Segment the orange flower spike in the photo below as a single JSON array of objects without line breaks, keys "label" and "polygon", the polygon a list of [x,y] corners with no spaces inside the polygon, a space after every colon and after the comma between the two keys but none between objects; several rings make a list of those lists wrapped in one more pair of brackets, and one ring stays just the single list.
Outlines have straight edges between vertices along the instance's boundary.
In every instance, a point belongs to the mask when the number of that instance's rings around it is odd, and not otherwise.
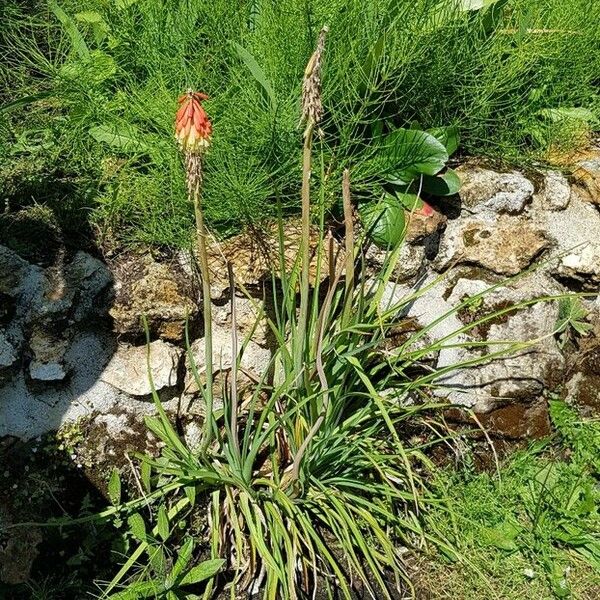
[{"label": "orange flower spike", "polygon": [[175,120],[175,135],[183,151],[187,153],[200,154],[204,152],[209,146],[212,132],[212,126],[204,108],[202,107],[201,102],[209,97],[204,94],[199,92],[194,92],[190,91],[179,98],[180,107],[177,112]]}]

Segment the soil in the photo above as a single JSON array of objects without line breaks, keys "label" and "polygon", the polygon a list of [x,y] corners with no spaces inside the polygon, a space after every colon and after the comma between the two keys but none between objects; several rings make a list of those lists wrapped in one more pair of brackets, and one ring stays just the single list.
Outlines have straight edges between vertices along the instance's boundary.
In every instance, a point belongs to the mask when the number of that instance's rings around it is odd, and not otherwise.
[{"label": "soil", "polygon": [[113,570],[111,550],[118,547],[119,539],[110,525],[91,524],[74,527],[59,527],[50,525],[52,519],[92,514],[106,507],[106,501],[51,435],[28,442],[7,438],[0,441],[0,567],[0,597],[9,600],[29,600],[35,596],[55,600],[79,600],[98,590],[91,584],[95,578],[106,578]]}]

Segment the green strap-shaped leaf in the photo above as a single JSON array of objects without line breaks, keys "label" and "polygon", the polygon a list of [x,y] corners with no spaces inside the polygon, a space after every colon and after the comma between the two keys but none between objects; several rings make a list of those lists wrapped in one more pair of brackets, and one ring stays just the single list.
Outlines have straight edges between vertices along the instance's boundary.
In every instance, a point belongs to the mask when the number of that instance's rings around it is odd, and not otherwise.
[{"label": "green strap-shaped leaf", "polygon": [[190,585],[209,579],[218,573],[226,562],[222,559],[215,559],[213,560],[207,560],[192,568],[183,576],[179,582],[180,586]]},{"label": "green strap-shaped leaf", "polygon": [[70,38],[74,50],[79,57],[81,59],[85,61],[89,60],[90,54],[89,49],[81,33],[73,20],[69,16],[58,4],[55,0],[50,0],[49,7],[52,12],[60,22]]},{"label": "green strap-shaped leaf", "polygon": [[232,42],[233,45],[239,57],[246,65],[255,79],[259,84],[264,93],[266,101],[270,102],[272,108],[275,109],[277,102],[274,91],[263,70],[250,52],[242,46],[236,42]]},{"label": "green strap-shaped leaf", "polygon": [[52,92],[40,92],[42,93],[35,94],[14,100],[0,106],[0,113],[7,112],[33,103],[38,101],[52,96]]},{"label": "green strap-shaped leaf", "polygon": [[194,548],[194,538],[188,537],[182,545],[179,551],[177,559],[174,565],[170,576],[172,579],[177,581],[186,569],[191,559]]},{"label": "green strap-shaped leaf", "polygon": [[160,583],[152,581],[146,582],[138,582],[129,584],[125,590],[116,593],[108,596],[108,600],[141,600],[147,598],[154,598],[159,597],[159,594],[163,591]]}]

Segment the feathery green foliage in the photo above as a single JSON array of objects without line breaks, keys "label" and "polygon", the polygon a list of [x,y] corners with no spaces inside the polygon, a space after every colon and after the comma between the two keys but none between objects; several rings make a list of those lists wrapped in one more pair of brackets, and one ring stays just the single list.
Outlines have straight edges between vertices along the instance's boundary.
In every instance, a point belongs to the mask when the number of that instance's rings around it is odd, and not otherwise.
[{"label": "feathery green foliage", "polygon": [[[99,226],[106,243],[143,242],[172,245],[185,244],[193,230],[178,153],[169,141],[176,96],[189,86],[205,90],[211,98],[206,107],[214,120],[216,134],[206,180],[205,201],[210,224],[225,235],[250,222],[297,209],[299,195],[297,146],[300,136],[297,105],[302,71],[321,23],[330,27],[325,76],[330,84],[324,94],[327,203],[336,204],[338,179],[345,167],[359,167],[376,137],[400,127],[410,128],[416,120],[422,130],[449,124],[460,128],[463,152],[503,157],[524,157],[555,143],[557,136],[594,128],[599,108],[597,86],[600,75],[599,5],[581,0],[550,0],[542,4],[529,0],[471,3],[443,0],[347,2],[322,0],[243,1],[233,10],[226,0],[43,1],[31,0],[25,4],[11,0],[3,8],[2,54],[7,57],[0,69],[2,88],[0,160],[10,203],[16,207],[33,197],[58,207],[65,195],[76,196],[83,216]],[[33,179],[14,167],[18,163],[36,171]],[[547,118],[556,110],[563,110],[561,119]]]}]

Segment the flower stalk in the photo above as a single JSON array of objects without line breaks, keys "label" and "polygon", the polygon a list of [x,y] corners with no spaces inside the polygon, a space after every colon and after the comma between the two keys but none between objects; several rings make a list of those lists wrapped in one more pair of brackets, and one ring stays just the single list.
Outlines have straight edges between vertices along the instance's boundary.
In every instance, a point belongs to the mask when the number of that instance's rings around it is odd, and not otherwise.
[{"label": "flower stalk", "polygon": [[193,203],[196,225],[196,230],[198,261],[201,279],[205,330],[205,348],[206,382],[204,393],[205,405],[205,417],[203,433],[199,453],[205,453],[211,443],[214,425],[213,404],[212,320],[211,307],[210,275],[208,266],[207,235],[201,201],[201,192],[203,180],[203,158],[210,144],[212,132],[212,125],[201,103],[208,98],[204,93],[189,91],[178,99],[180,107],[177,113],[175,123],[175,136],[184,156],[189,200]]},{"label": "flower stalk", "polygon": [[312,165],[312,146],[315,130],[322,136],[322,132],[318,127],[323,115],[323,111],[321,95],[321,76],[322,58],[328,29],[325,25],[320,32],[316,48],[308,62],[304,73],[302,97],[302,117],[301,122],[305,123],[303,151],[303,169],[301,199],[302,210],[300,255],[301,265],[300,292],[300,306],[296,339],[296,345],[294,349],[294,369],[296,385],[299,385],[300,380],[304,366],[305,344],[307,332],[309,304],[310,250],[310,185]]}]

